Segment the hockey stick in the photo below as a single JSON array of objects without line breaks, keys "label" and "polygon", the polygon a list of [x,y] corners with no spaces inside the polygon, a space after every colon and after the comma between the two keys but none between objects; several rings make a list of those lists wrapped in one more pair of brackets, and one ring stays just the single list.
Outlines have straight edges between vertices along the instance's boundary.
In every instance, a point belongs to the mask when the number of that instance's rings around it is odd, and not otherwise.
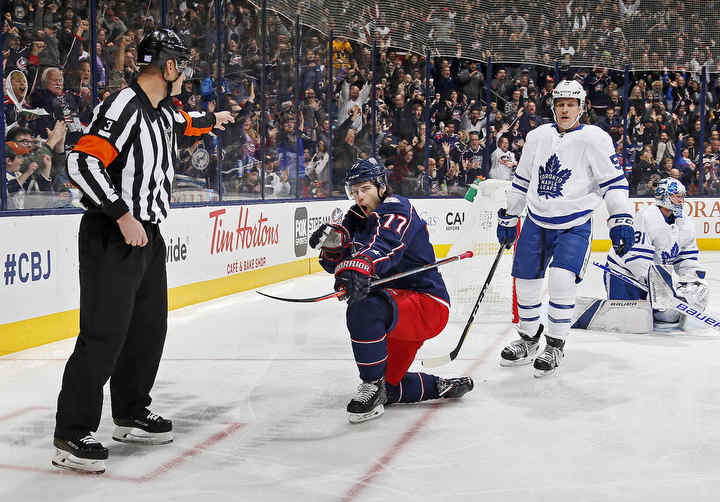
[{"label": "hockey stick", "polygon": [[[685,302],[684,299],[678,298],[673,291],[673,297],[672,302],[667,305],[667,307],[684,315],[695,318],[712,328],[720,331],[720,317],[716,314],[705,311],[701,311]],[[648,293],[650,297],[650,305],[653,306],[652,292],[649,292],[647,287],[618,272],[613,270],[606,266],[597,262],[593,262],[594,265],[611,275]]]},{"label": "hockey stick", "polygon": [[500,246],[488,275],[476,301],[470,316],[464,328],[456,347],[447,355],[422,360],[421,363],[424,367],[432,368],[444,365],[454,360],[457,356],[471,327],[480,304],[483,299],[504,251],[506,246]]},{"label": "hockey stick", "polygon": [[[453,262],[472,257],[473,251],[466,251],[466,252],[439,260],[433,263],[424,265],[413,269],[398,273],[382,279],[376,280],[371,282],[370,287],[373,288],[400,278],[435,268]],[[261,295],[273,299],[287,302],[300,303],[310,303],[317,302],[332,298],[339,297],[345,294],[345,290],[335,291],[322,296],[307,298],[284,298],[271,295],[259,291],[255,291]]]}]

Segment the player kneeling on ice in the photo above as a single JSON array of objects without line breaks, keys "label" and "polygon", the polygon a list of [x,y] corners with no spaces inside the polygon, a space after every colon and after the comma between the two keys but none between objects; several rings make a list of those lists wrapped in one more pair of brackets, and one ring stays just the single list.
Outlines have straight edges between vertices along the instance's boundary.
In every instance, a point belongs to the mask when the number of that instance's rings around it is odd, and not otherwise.
[{"label": "player kneeling on ice", "polygon": [[[542,125],[528,133],[524,149],[507,196],[507,209],[499,210],[498,237],[500,244],[510,246],[517,236],[517,220],[527,206],[527,217],[518,240],[511,274],[516,278],[519,317],[518,332],[520,337],[502,350],[500,360],[502,367],[529,364],[534,359],[535,377],[541,377],[555,372],[564,355],[564,347],[575,305],[577,284],[582,279],[590,252],[592,211],[604,201],[611,216],[608,221],[612,243],[622,257],[632,246],[633,238],[631,207],[628,197],[628,186],[610,136],[597,126],[579,124],[585,102],[585,91],[577,81],[561,81],[553,91],[553,111],[555,123]],[[549,285],[548,330],[545,350],[536,358],[543,326],[539,322],[545,272],[549,265]]]},{"label": "player kneeling on ice", "polygon": [[[604,281],[609,300],[646,300],[648,288],[654,283],[649,275],[650,270],[660,270],[659,280],[667,282],[667,291],[700,312],[704,311],[707,305],[709,293],[705,279],[705,271],[700,268],[698,260],[699,253],[696,241],[694,224],[690,219],[683,217],[683,206],[686,190],[681,182],[673,178],[665,178],[660,181],[655,190],[655,204],[642,209],[635,218],[635,235],[633,247],[625,254],[621,256],[612,248],[608,254]],[[660,309],[646,301],[633,305],[628,314],[620,316],[625,320],[623,331],[646,332],[654,328],[681,327],[685,318],[680,312],[670,309]],[[596,313],[589,312],[582,327],[590,328],[607,327],[608,322]],[[620,309],[616,307],[613,311],[616,318]],[[663,267],[654,268],[653,264]]]},{"label": "player kneeling on ice", "polygon": [[349,422],[358,423],[380,416],[384,411],[384,404],[417,402],[431,399],[460,397],[474,388],[470,377],[445,379],[429,374],[407,372],[423,342],[439,334],[446,326],[449,316],[449,297],[440,273],[434,269],[426,270],[389,282],[384,288],[370,290],[371,279],[385,277],[435,262],[434,250],[429,240],[426,224],[405,197],[390,194],[385,169],[372,158],[355,163],[349,170],[345,179],[348,196],[356,202],[346,214],[341,225],[323,224],[310,237],[310,246],[321,249],[320,263],[327,272],[335,274],[335,291],[343,290],[348,304],[346,318],[354,356],[362,382],[347,408]]}]

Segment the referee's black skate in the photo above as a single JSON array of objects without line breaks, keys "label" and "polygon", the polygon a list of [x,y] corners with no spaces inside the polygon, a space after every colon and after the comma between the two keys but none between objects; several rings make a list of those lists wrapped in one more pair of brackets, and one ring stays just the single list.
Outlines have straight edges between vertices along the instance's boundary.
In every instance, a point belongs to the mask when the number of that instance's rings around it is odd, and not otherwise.
[{"label": "referee's black skate", "polygon": [[140,417],[132,418],[114,418],[115,428],[112,435],[113,439],[120,442],[156,445],[166,444],[173,441],[172,422],[146,409]]},{"label": "referee's black skate", "polygon": [[459,398],[473,389],[474,385],[472,378],[465,377],[445,379],[438,377],[436,385],[439,398]]},{"label": "referee's black skate", "polygon": [[508,367],[526,365],[531,363],[538,350],[541,333],[543,332],[544,327],[541,323],[535,336],[530,337],[523,333],[519,333],[520,338],[512,342],[502,350],[500,357],[500,366]]},{"label": "referee's black skate", "polygon": [[72,439],[54,438],[54,444],[56,452],[52,459],[52,465],[61,468],[84,473],[100,474],[105,472],[105,461],[108,457],[108,449],[103,446],[100,442],[96,440],[92,434],[88,433],[87,435]]},{"label": "referee's black skate", "polygon": [[359,386],[356,394],[347,405],[348,420],[352,423],[359,423],[373,419],[378,417],[384,413],[384,405],[387,401],[387,396],[385,384],[385,376],[380,379],[370,382],[362,382]]},{"label": "referee's black skate", "polygon": [[543,352],[535,358],[534,365],[534,376],[537,378],[541,378],[545,376],[556,374],[559,366],[564,356],[563,348],[564,348],[565,341],[563,340],[546,336],[546,346]]}]

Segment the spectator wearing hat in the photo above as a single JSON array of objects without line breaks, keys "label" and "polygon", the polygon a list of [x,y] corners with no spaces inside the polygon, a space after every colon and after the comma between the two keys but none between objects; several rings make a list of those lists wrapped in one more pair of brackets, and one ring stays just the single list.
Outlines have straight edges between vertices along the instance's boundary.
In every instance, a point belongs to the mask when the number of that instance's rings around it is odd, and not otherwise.
[{"label": "spectator wearing hat", "polygon": [[5,151],[5,170],[7,193],[7,208],[11,210],[24,209],[25,197],[25,190],[33,173],[32,171],[27,170],[21,174],[20,169],[25,155],[18,154],[18,151],[29,151],[29,149],[25,150],[21,143],[7,141]]},{"label": "spectator wearing hat", "polygon": [[18,70],[11,70],[5,81],[5,90],[4,107],[5,121],[9,126],[21,119],[21,113],[25,107],[25,99],[27,95],[28,85],[26,77],[24,73]]}]

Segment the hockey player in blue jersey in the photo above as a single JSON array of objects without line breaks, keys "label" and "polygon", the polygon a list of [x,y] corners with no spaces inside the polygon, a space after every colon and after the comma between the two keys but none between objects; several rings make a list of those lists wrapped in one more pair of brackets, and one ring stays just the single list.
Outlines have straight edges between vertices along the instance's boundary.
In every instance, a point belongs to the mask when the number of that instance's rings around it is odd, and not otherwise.
[{"label": "hockey player in blue jersey", "polygon": [[[652,263],[669,267],[677,278],[675,293],[687,303],[697,307],[702,311],[706,307],[709,293],[705,279],[705,271],[699,264],[699,254],[693,221],[683,217],[683,207],[686,190],[681,181],[671,178],[665,178],[659,182],[654,192],[655,200],[654,204],[643,208],[635,217],[635,234],[634,245],[626,255],[620,257],[612,248],[608,254],[606,266],[612,271],[624,277],[636,286],[605,271],[604,280],[609,299],[630,300],[642,300],[647,299],[648,271]],[[683,320],[679,312],[672,310],[656,310],[652,312],[655,327],[678,327]]]},{"label": "hockey player in blue jersey", "polygon": [[[552,111],[556,122],[540,126],[529,133],[507,197],[507,209],[499,210],[498,237],[501,244],[510,246],[517,237],[517,221],[527,207],[527,217],[518,240],[511,274],[516,278],[519,318],[518,329],[519,337],[502,350],[500,360],[502,367],[528,364],[534,359],[534,375],[540,377],[554,373],[564,356],[564,347],[575,305],[576,285],[582,279],[590,252],[592,211],[604,200],[610,216],[608,220],[610,238],[620,257],[632,247],[634,235],[627,183],[610,136],[597,126],[579,124],[585,103],[585,91],[577,81],[561,81],[553,91]],[[549,265],[548,289],[549,293],[548,326],[545,350],[536,357],[544,327],[539,323],[545,273]]]},{"label": "hockey player in blue jersey", "polygon": [[449,317],[449,297],[440,273],[434,268],[389,282],[380,289],[370,289],[371,279],[384,277],[435,262],[435,257],[426,226],[406,197],[390,194],[384,167],[372,159],[358,161],[348,171],[346,178],[347,195],[356,202],[346,214],[341,225],[323,224],[310,237],[310,246],[321,248],[320,263],[326,271],[335,275],[335,290],[346,292],[342,298],[347,300],[346,320],[354,356],[362,382],[347,408],[349,422],[358,423],[380,416],[384,411],[384,404],[417,402],[431,399],[460,397],[473,388],[473,380],[468,377],[445,379],[429,374],[406,372],[424,341],[437,335],[444,329]]}]

